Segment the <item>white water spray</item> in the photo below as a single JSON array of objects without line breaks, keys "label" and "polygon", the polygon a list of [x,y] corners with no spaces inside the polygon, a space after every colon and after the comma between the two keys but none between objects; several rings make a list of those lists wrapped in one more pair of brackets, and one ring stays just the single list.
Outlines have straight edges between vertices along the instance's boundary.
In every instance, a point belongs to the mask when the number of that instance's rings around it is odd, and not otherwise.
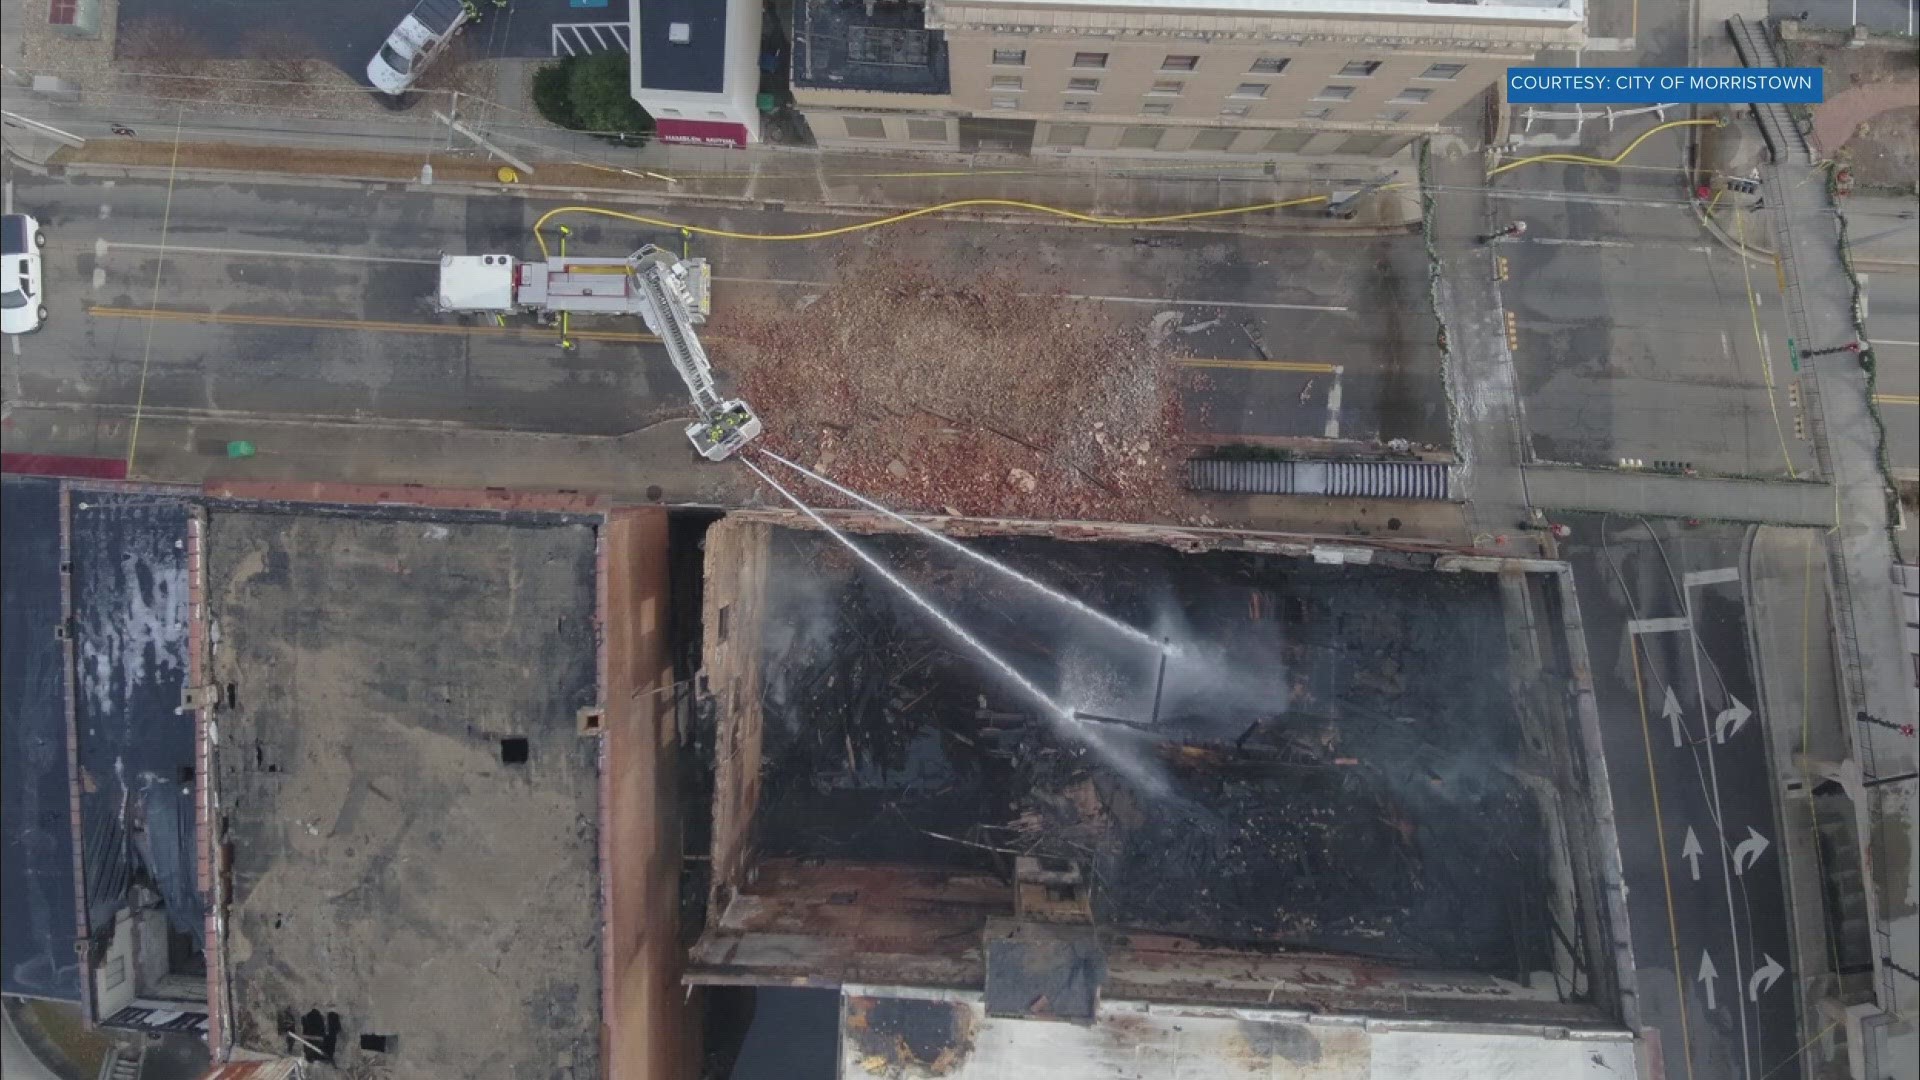
[{"label": "white water spray", "polygon": [[742,462],[808,517],[819,527],[840,542],[956,637],[984,657],[1034,699],[1042,704],[1050,717],[1071,726],[1078,725],[1078,720],[1073,713],[1053,700],[1009,663],[956,623],[910,586],[751,461],[741,457]]},{"label": "white water spray", "polygon": [[1104,625],[1122,635],[1157,650],[1168,649],[1165,644],[1146,633],[1026,575],[1019,571],[944,534],[928,528],[824,476],[768,450],[761,449],[760,453],[793,469],[836,492],[888,517],[945,546],[1039,592],[1046,597]]}]

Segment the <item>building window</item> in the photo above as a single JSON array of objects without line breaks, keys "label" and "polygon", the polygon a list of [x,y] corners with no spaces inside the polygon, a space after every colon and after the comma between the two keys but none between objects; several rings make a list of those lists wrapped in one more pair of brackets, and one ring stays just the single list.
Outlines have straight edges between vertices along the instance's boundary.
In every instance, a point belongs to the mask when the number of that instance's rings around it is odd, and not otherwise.
[{"label": "building window", "polygon": [[1259,83],[1242,83],[1237,85],[1231,96],[1237,98],[1250,98],[1257,99],[1266,97],[1268,89],[1267,84]]},{"label": "building window", "polygon": [[993,49],[992,54],[992,64],[999,66],[1025,66],[1026,60],[1026,49]]},{"label": "building window", "polygon": [[991,107],[996,110],[1016,110],[1020,108],[1020,99],[1012,96],[1002,96],[996,95],[991,98]]},{"label": "building window", "polygon": [[1345,64],[1339,73],[1339,77],[1371,77],[1382,65],[1382,61],[1366,61],[1356,61]]},{"label": "building window", "polygon": [[1278,74],[1283,72],[1289,63],[1289,58],[1269,57],[1261,57],[1256,60],[1250,69],[1250,73],[1265,74]]},{"label": "building window", "polygon": [[1390,102],[1396,104],[1419,104],[1428,101],[1432,95],[1432,90],[1424,88],[1403,88]]},{"label": "building window", "polygon": [[1333,110],[1329,107],[1319,107],[1317,108],[1309,108],[1302,111],[1302,118],[1313,120],[1328,120]]},{"label": "building window", "polygon": [[1180,80],[1154,80],[1148,93],[1154,96],[1177,96],[1183,92],[1185,83]]},{"label": "building window", "polygon": [[1066,100],[1062,106],[1062,111],[1070,113],[1091,113],[1092,102],[1085,100]]},{"label": "building window", "polygon": [[1385,110],[1378,114],[1378,119],[1387,122],[1396,123],[1405,121],[1411,115],[1411,110],[1403,109]]},{"label": "building window", "polygon": [[1066,91],[1071,92],[1098,93],[1102,81],[1096,78],[1079,77],[1081,78],[1069,78]]},{"label": "building window", "polygon": [[1466,64],[1454,63],[1435,63],[1428,68],[1417,78],[1435,80],[1451,80],[1457,78],[1466,68]]},{"label": "building window", "polygon": [[1313,100],[1318,101],[1345,101],[1351,99],[1354,93],[1354,88],[1349,86],[1329,85],[1316,94]]},{"label": "building window", "polygon": [[908,136],[910,140],[928,142],[948,142],[948,128],[946,122],[941,120],[908,119],[907,124]]},{"label": "building window", "polygon": [[1167,55],[1163,60],[1159,70],[1168,71],[1193,71],[1197,69],[1199,57],[1195,55]]},{"label": "building window", "polygon": [[1190,149],[1202,151],[1227,151],[1232,147],[1240,132],[1236,129],[1206,128],[1196,132]]},{"label": "building window", "polygon": [[1000,75],[993,75],[990,84],[991,89],[997,91],[1018,91],[1023,89],[1023,80],[1022,76]]},{"label": "building window", "polygon": [[1130,126],[1124,129],[1118,145],[1120,149],[1141,150],[1149,150],[1158,149],[1167,129],[1155,126]]},{"label": "building window", "polygon": [[1170,115],[1172,108],[1172,102],[1148,102],[1143,104],[1140,111],[1144,115],[1156,115],[1161,116]]},{"label": "building window", "polygon": [[887,135],[884,120],[874,117],[856,117],[850,116],[845,118],[846,132],[849,138],[866,139],[885,139]]},{"label": "building window", "polygon": [[1101,52],[1077,52],[1074,56],[1072,67],[1077,68],[1085,68],[1104,69],[1107,65],[1109,54]]},{"label": "building window", "polygon": [[1045,145],[1057,147],[1084,147],[1090,134],[1090,126],[1082,124],[1052,124],[1049,129]]},{"label": "building window", "polygon": [[1292,153],[1300,151],[1317,133],[1304,131],[1279,131],[1272,135],[1264,146],[1264,151],[1279,153]]},{"label": "building window", "polygon": [[1221,109],[1219,115],[1226,117],[1246,117],[1250,115],[1252,106],[1244,104],[1228,104]]}]

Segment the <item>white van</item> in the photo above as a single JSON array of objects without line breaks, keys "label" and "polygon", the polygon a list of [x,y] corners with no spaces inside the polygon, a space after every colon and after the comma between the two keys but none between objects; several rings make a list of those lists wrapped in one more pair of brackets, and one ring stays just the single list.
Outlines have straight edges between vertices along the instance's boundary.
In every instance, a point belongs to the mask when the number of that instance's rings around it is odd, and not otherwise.
[{"label": "white van", "polygon": [[469,9],[459,0],[422,0],[390,35],[368,66],[368,79],[375,88],[390,95],[401,95],[415,82],[421,73],[469,19]]}]

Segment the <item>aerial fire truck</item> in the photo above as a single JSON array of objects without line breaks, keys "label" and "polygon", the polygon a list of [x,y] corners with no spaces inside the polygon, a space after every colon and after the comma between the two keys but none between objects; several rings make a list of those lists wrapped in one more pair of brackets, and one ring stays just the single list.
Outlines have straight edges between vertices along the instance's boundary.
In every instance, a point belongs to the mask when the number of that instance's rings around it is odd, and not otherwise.
[{"label": "aerial fire truck", "polygon": [[743,400],[722,398],[715,384],[711,366],[693,327],[704,323],[711,310],[711,276],[705,259],[681,259],[652,244],[623,258],[570,256],[530,263],[505,254],[441,255],[437,308],[446,313],[532,314],[544,321],[559,318],[563,323],[573,315],[639,315],[660,341],[689,392],[698,417],[685,432],[698,453],[709,461],[723,461],[762,433],[761,421]]}]

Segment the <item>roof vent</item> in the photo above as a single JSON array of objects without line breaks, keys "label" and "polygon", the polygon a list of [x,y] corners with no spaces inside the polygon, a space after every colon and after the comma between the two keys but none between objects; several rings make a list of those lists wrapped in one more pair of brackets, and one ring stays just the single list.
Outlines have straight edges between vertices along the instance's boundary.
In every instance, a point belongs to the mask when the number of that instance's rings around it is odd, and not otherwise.
[{"label": "roof vent", "polygon": [[668,39],[670,43],[680,45],[689,44],[691,39],[691,28],[688,22],[671,22],[668,29]]}]

